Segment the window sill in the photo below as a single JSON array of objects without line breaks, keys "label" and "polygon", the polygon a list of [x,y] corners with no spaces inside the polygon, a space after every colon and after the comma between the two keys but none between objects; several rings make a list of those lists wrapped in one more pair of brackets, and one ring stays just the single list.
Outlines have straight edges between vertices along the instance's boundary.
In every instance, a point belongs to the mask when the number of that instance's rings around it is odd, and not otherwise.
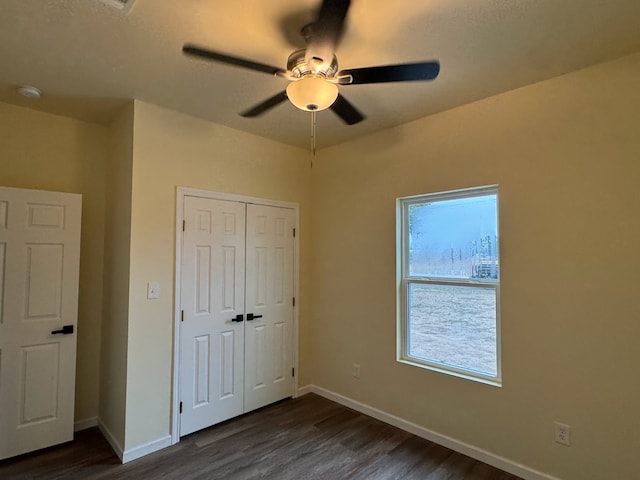
[{"label": "window sill", "polygon": [[425,363],[409,358],[401,358],[403,357],[397,359],[398,362],[408,365],[445,374],[464,379],[473,381],[500,388],[502,387],[502,379],[499,377],[487,377],[476,375],[471,372],[442,365],[440,366],[433,364]]}]

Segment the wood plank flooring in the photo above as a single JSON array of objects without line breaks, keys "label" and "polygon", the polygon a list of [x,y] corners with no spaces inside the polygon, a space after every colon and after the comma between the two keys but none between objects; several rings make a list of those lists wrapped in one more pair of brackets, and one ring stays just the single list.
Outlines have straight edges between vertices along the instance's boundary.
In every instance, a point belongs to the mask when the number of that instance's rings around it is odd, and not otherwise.
[{"label": "wood plank flooring", "polygon": [[7,480],[57,479],[76,480],[160,479],[165,480],[246,480],[250,479],[307,480],[323,479],[332,480],[352,479],[363,480],[520,480],[514,476],[425,440],[313,394],[309,394],[297,399],[286,400],[182,438],[180,443],[122,466],[99,430],[94,428],[79,432],[73,442],[0,462],[0,479]]}]

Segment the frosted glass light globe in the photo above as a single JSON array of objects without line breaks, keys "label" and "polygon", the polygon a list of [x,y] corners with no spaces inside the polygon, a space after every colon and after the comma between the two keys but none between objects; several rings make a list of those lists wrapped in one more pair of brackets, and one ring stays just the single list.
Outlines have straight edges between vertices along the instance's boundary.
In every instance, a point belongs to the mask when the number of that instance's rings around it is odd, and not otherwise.
[{"label": "frosted glass light globe", "polygon": [[293,81],[286,87],[287,96],[292,103],[298,108],[305,111],[319,111],[324,110],[331,106],[335,101],[338,95],[338,87],[334,84],[321,77],[313,75],[308,75],[297,81]]}]

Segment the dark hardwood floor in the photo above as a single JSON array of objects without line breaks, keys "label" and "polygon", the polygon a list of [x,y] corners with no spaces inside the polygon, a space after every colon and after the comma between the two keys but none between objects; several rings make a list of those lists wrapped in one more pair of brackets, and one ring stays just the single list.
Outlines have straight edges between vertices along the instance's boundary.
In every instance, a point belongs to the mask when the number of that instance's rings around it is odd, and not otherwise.
[{"label": "dark hardwood floor", "polygon": [[284,480],[341,479],[464,480],[520,480],[514,476],[425,440],[313,394],[298,398],[281,402],[182,438],[180,443],[122,466],[99,430],[94,428],[79,432],[73,442],[0,462],[0,479],[69,479],[76,480],[149,479],[178,480],[208,479],[241,480],[262,478]]}]

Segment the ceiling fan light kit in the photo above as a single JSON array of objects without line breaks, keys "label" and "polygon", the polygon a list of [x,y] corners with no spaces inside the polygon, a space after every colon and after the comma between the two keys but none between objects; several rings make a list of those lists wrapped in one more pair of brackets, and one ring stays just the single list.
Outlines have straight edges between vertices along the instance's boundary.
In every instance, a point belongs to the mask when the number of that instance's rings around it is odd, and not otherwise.
[{"label": "ceiling fan light kit", "polygon": [[286,90],[287,96],[293,105],[302,110],[307,111],[321,111],[327,109],[334,103],[338,96],[338,86],[319,76],[315,75],[307,75],[299,80],[293,81],[287,86]]},{"label": "ceiling fan light kit", "polygon": [[346,124],[353,125],[365,119],[364,115],[360,112],[340,94],[338,85],[349,85],[414,81],[426,81],[435,79],[439,72],[439,63],[435,61],[358,68],[339,71],[335,51],[342,37],[351,0],[323,0],[318,11],[315,21],[303,27],[302,34],[308,46],[304,49],[295,51],[288,57],[287,70],[189,44],[183,45],[183,53],[199,58],[282,77],[290,82],[284,91],[278,93],[242,113],[243,117],[257,117],[288,99],[297,108],[305,111],[314,112],[330,109]]}]

